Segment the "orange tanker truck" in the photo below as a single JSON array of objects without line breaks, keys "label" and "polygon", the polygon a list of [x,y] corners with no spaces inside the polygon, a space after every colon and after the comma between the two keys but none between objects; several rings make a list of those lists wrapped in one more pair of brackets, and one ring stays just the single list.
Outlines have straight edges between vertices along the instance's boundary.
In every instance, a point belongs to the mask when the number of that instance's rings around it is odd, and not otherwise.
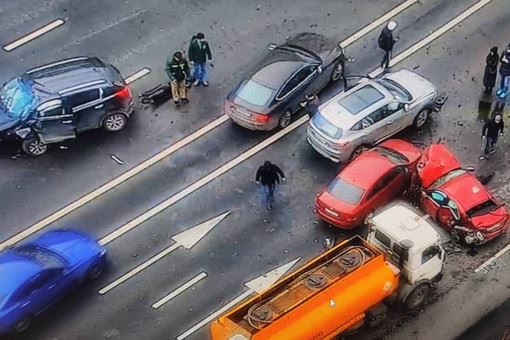
[{"label": "orange tanker truck", "polygon": [[369,233],[366,241],[357,236],[342,242],[309,262],[294,272],[288,275],[264,292],[237,305],[216,320],[211,325],[212,340],[292,340],[305,339],[310,340],[329,339],[352,330],[364,324],[375,325],[383,320],[386,308],[385,302],[400,302],[408,309],[416,308],[423,303],[433,284],[441,278],[445,255],[436,226],[421,213],[403,202],[397,202],[367,219]]}]

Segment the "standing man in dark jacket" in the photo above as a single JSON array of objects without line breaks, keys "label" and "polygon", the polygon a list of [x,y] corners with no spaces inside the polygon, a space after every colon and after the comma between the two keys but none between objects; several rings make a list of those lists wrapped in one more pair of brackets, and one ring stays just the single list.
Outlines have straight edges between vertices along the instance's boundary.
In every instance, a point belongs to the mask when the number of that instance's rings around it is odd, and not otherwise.
[{"label": "standing man in dark jacket", "polygon": [[165,70],[168,76],[171,81],[171,90],[173,99],[176,107],[180,107],[180,100],[183,104],[187,104],[189,101],[187,97],[186,80],[190,76],[189,71],[189,66],[187,60],[183,56],[181,51],[176,51],[167,61]]},{"label": "standing man in dark jacket", "polygon": [[381,68],[384,70],[388,68],[391,60],[394,43],[398,40],[393,37],[393,31],[397,28],[398,24],[394,21],[389,21],[385,28],[382,31],[378,39],[378,44],[381,49],[385,52],[385,54],[381,63]]},{"label": "standing man in dark jacket", "polygon": [[493,118],[485,123],[482,130],[482,139],[484,147],[483,149],[484,155],[480,158],[484,159],[488,158],[488,155],[493,153],[496,151],[495,147],[499,135],[503,135],[504,123],[501,114],[496,113]]},{"label": "standing man in dark jacket", "polygon": [[209,44],[205,39],[205,35],[202,33],[197,33],[191,40],[189,45],[188,54],[193,69],[192,74],[195,80],[193,84],[194,86],[198,86],[201,82],[204,86],[208,86],[208,70],[207,61],[212,62],[212,55]]},{"label": "standing man in dark jacket", "polygon": [[491,93],[495,85],[497,76],[497,69],[499,61],[498,47],[491,47],[490,53],[486,56],[486,64],[483,81],[485,89],[485,93]]},{"label": "standing man in dark jacket", "polygon": [[259,168],[256,174],[256,183],[262,183],[264,189],[266,201],[266,206],[268,210],[271,210],[274,202],[274,192],[276,184],[280,184],[280,176],[283,182],[286,180],[285,176],[281,169],[277,165],[273,164],[269,161],[265,161],[265,163],[261,166]]},{"label": "standing man in dark jacket", "polygon": [[501,83],[500,88],[497,92],[498,96],[503,99],[508,95],[510,83],[510,43],[502,54],[500,60],[501,63],[499,72],[501,76]]}]

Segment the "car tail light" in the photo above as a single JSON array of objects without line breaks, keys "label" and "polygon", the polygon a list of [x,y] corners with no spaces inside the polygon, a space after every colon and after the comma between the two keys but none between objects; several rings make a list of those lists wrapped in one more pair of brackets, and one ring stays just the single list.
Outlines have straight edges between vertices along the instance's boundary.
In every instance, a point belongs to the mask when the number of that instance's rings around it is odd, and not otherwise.
[{"label": "car tail light", "polygon": [[116,96],[122,98],[120,99],[124,99],[131,98],[132,97],[130,89],[126,86],[116,93]]},{"label": "car tail light", "polygon": [[269,118],[270,118],[268,114],[255,114],[255,119],[257,122],[264,123],[268,122]]}]

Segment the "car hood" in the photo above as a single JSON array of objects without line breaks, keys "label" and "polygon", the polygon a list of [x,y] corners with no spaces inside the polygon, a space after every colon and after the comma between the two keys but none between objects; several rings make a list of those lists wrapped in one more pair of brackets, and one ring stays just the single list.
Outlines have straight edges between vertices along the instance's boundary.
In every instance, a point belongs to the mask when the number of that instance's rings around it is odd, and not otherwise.
[{"label": "car hood", "polygon": [[399,84],[405,88],[412,96],[414,101],[418,100],[422,98],[437,92],[435,85],[426,79],[419,75],[415,73],[404,69],[397,72],[386,75],[385,78],[391,79]]},{"label": "car hood", "polygon": [[82,262],[87,261],[100,255],[104,250],[94,239],[87,235],[73,230],[54,230],[45,234],[31,243],[37,246],[43,247],[55,252],[64,257],[68,261],[71,266]]},{"label": "car hood", "polygon": [[7,114],[4,110],[0,108],[0,131],[4,131],[13,127],[20,123],[21,119],[17,118],[13,118]]},{"label": "car hood", "polygon": [[425,149],[421,158],[418,164],[417,172],[423,187],[428,188],[434,181],[453,170],[461,168],[461,164],[453,154],[442,144],[432,144]]}]

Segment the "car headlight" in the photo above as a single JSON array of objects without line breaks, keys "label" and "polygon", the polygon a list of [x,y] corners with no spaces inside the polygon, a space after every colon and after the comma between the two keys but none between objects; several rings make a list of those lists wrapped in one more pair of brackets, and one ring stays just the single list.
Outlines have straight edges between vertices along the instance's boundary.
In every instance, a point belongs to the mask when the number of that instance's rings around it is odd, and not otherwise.
[{"label": "car headlight", "polygon": [[250,339],[245,336],[241,334],[237,334],[233,336],[228,338],[228,340],[248,340]]}]

